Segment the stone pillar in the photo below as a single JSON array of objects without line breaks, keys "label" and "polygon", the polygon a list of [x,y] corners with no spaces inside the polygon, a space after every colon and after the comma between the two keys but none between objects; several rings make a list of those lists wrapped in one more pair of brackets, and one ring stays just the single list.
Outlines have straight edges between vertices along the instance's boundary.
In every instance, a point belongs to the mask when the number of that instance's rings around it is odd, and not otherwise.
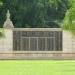
[{"label": "stone pillar", "polygon": [[13,29],[14,27],[12,21],[10,19],[10,14],[8,9],[6,16],[7,17],[6,21],[5,21],[3,26],[4,32],[4,37],[0,39],[0,51],[2,52],[6,52],[14,50],[13,49]]},{"label": "stone pillar", "polygon": [[75,36],[69,31],[65,31],[64,29],[63,34],[63,41],[62,39],[63,43],[63,52],[66,52],[71,53],[75,52]]}]

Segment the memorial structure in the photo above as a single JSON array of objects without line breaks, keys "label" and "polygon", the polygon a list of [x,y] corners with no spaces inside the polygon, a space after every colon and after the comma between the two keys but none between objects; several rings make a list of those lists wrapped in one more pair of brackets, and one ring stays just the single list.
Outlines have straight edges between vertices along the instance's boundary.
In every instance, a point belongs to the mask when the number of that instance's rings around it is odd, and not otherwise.
[{"label": "memorial structure", "polygon": [[4,30],[4,37],[0,38],[0,59],[71,59],[73,58],[74,60],[75,56],[75,40],[74,36],[70,34],[70,32],[65,31],[60,28],[14,28],[14,26],[11,20],[10,19],[10,14],[8,9],[6,16],[6,21],[5,21],[2,29]]}]

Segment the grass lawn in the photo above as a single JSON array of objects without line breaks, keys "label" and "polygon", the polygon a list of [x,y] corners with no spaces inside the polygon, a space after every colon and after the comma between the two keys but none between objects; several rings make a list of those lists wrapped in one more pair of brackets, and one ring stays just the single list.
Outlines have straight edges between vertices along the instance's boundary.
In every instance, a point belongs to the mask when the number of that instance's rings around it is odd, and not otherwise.
[{"label": "grass lawn", "polygon": [[2,60],[4,61],[0,60],[0,75],[75,75],[75,60],[62,60],[64,61],[60,60],[10,60],[6,61],[8,60]]}]

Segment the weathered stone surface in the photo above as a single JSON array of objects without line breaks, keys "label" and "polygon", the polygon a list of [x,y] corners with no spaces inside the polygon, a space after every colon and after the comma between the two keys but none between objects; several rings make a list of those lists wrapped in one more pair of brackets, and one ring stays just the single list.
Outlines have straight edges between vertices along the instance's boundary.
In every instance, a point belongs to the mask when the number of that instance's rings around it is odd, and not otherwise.
[{"label": "weathered stone surface", "polygon": [[13,31],[9,29],[4,29],[4,37],[0,38],[0,52],[6,52],[14,50],[13,49]]},{"label": "weathered stone surface", "polygon": [[4,37],[2,38],[0,38],[0,52],[6,52],[14,50],[13,49],[13,32],[12,28],[14,28],[12,21],[10,19],[10,14],[8,9],[6,16],[7,17],[6,21],[5,21],[3,26],[4,28]]},{"label": "weathered stone surface", "polygon": [[63,52],[75,52],[75,38],[73,34],[72,36],[72,33],[68,31],[63,31],[63,41],[62,39],[63,43]]},{"label": "weathered stone surface", "polygon": [[3,28],[5,28],[9,29],[14,28],[12,21],[10,19],[10,14],[8,9],[6,16],[7,17],[5,22],[4,23]]}]

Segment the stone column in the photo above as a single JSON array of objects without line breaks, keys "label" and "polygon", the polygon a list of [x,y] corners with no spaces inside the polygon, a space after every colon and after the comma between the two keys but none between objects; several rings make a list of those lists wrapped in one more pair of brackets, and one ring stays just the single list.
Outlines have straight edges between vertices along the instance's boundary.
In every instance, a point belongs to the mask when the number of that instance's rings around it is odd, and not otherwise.
[{"label": "stone column", "polygon": [[62,39],[63,43],[63,52],[66,52],[71,53],[75,52],[75,36],[69,31],[65,31],[64,29],[63,34],[63,41]]},{"label": "stone column", "polygon": [[3,26],[4,30],[4,37],[0,39],[0,45],[1,43],[0,51],[5,52],[12,51],[13,49],[13,29],[14,27],[12,21],[10,19],[10,14],[8,9],[6,16],[7,17],[6,21],[5,21]]}]

